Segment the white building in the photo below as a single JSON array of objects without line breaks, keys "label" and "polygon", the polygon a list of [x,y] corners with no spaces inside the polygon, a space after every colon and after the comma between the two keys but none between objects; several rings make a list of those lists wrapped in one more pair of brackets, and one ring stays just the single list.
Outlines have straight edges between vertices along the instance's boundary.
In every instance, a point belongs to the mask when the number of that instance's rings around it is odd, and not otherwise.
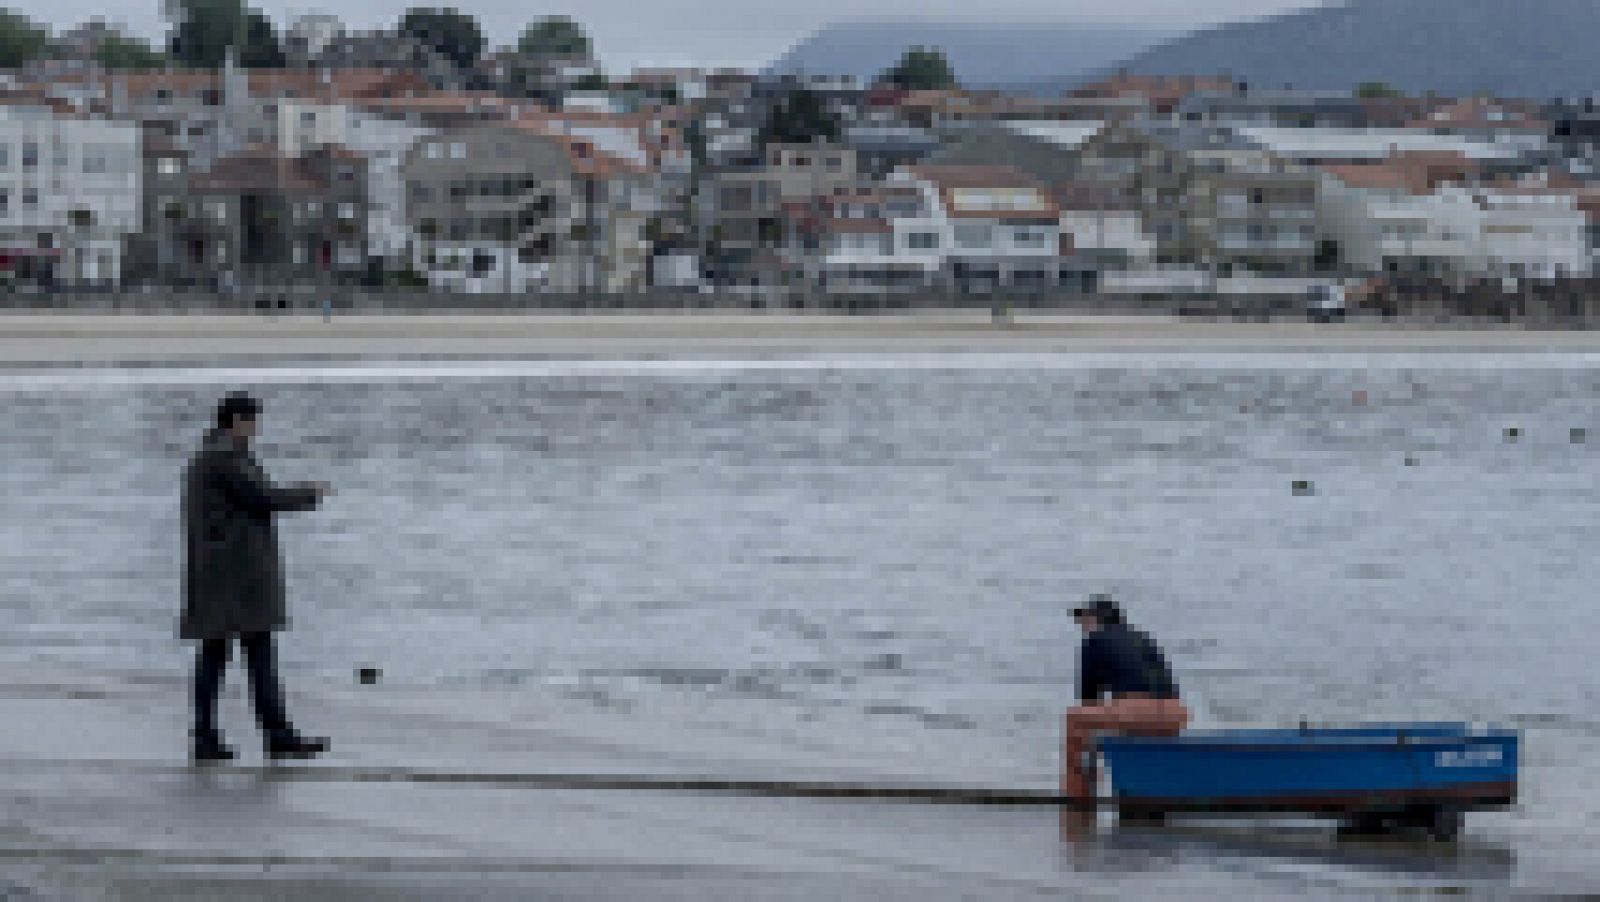
[{"label": "white building", "polygon": [[1364,165],[1328,167],[1320,215],[1324,232],[1337,242],[1344,268],[1359,273],[1412,273],[1448,278],[1556,278],[1588,275],[1592,270],[1586,215],[1574,194],[1539,184],[1483,183],[1475,178],[1470,164],[1458,156],[1420,155]]},{"label": "white building", "polygon": [[939,285],[965,290],[1045,289],[1058,283],[1061,226],[1059,210],[1042,185],[1012,167],[943,164],[902,167],[890,175],[879,189],[838,193],[821,199],[810,212],[806,246],[790,250],[804,261],[809,277],[831,291],[876,291]]},{"label": "white building", "polygon": [[303,64],[318,59],[328,45],[345,34],[344,26],[338,18],[330,14],[318,13],[299,16],[284,33],[284,49],[290,60]]},{"label": "white building", "polygon": [[125,238],[141,229],[141,167],[139,126],[131,123],[86,118],[44,106],[0,104],[0,251],[1,265],[15,277],[82,285],[113,285],[121,280]]},{"label": "white building", "polygon": [[1593,271],[1587,232],[1588,218],[1571,192],[1534,185],[1451,186],[1444,188],[1443,195],[1456,207],[1469,208],[1476,227],[1472,274],[1492,278],[1557,279],[1567,277],[1587,277]]},{"label": "white building", "polygon": [[401,167],[408,151],[420,141],[438,131],[396,119],[353,113],[347,119],[343,144],[350,149],[366,156],[368,177],[368,252],[383,259],[385,268],[392,269],[407,264],[415,237],[406,215],[406,191]]},{"label": "white building", "polygon": [[274,104],[277,120],[275,132],[280,153],[289,157],[297,157],[318,146],[347,143],[349,129],[350,111],[345,104],[284,99]]},{"label": "white building", "polygon": [[905,166],[890,175],[889,183],[915,186],[922,194],[927,217],[895,222],[897,244],[904,239],[906,248],[928,253],[936,250],[943,259],[945,280],[958,290],[1027,290],[1053,287],[1059,279],[1061,228],[1059,207],[1043,185],[1015,168],[1003,166],[950,165]]},{"label": "white building", "polygon": [[1233,129],[1235,134],[1286,162],[1314,165],[1381,161],[1398,154],[1458,154],[1470,160],[1490,162],[1515,160],[1544,146],[1545,142],[1542,136],[1525,134],[1490,137],[1447,134],[1416,128],[1402,129],[1299,128],[1292,127],[1246,126]]},{"label": "white building", "polygon": [[808,282],[832,293],[870,293],[927,287],[939,281],[949,240],[920,186],[905,183],[884,186],[848,188],[792,204],[801,208],[793,212],[788,257],[801,268]]}]

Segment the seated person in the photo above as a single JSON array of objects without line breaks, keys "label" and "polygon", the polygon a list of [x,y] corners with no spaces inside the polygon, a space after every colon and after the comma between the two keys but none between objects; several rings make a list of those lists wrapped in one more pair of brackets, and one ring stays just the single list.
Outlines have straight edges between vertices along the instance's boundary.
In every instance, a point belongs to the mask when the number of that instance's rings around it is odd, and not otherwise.
[{"label": "seated person", "polygon": [[1062,794],[1072,799],[1092,800],[1095,787],[1095,761],[1090,757],[1093,737],[1100,732],[1134,735],[1176,735],[1188,724],[1190,715],[1178,696],[1178,687],[1158,646],[1145,634],[1126,624],[1119,606],[1107,595],[1096,595],[1072,613],[1085,634],[1080,656],[1080,703],[1065,715],[1065,731]]}]

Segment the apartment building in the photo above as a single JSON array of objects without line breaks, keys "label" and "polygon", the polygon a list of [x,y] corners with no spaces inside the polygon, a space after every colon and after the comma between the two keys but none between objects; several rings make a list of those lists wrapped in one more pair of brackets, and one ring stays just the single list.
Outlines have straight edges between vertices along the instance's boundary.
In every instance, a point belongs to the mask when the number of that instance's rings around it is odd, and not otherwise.
[{"label": "apartment building", "polygon": [[407,218],[416,236],[415,263],[435,287],[471,292],[564,291],[617,292],[645,287],[649,277],[649,246],[644,234],[653,202],[650,170],[599,150],[584,141],[519,123],[480,126],[428,136],[409,150],[401,167],[407,189]]},{"label": "apartment building", "polygon": [[856,186],[802,201],[791,201],[785,205],[785,257],[809,286],[830,293],[876,293],[908,291],[940,283],[946,245],[930,224],[933,213],[922,190],[914,184]]},{"label": "apartment building", "polygon": [[1069,182],[1054,186],[1053,195],[1058,207],[1063,238],[1070,240],[1073,251],[1073,271],[1086,274],[1107,270],[1139,269],[1151,266],[1156,260],[1157,242],[1146,229],[1143,212],[1131,196],[1094,182]]},{"label": "apartment building", "polygon": [[14,281],[50,285],[111,286],[123,278],[125,240],[140,230],[142,171],[139,128],[131,123],[87,118],[56,107],[20,102],[0,102],[0,269]]},{"label": "apartment building", "polygon": [[1318,270],[1332,268],[1337,262],[1332,250],[1322,246],[1318,225],[1318,201],[1319,175],[1309,168],[1288,165],[1264,156],[1248,162],[1197,169],[1186,209],[1196,246],[1193,256],[1200,264],[1226,275],[1249,274],[1284,277],[1306,277]]},{"label": "apartment building", "polygon": [[891,176],[888,184],[913,187],[921,193],[926,216],[896,220],[895,227],[908,249],[940,254],[943,282],[959,292],[1043,291],[1058,284],[1061,247],[1060,211],[1046,185],[1012,167],[926,164],[902,168]]},{"label": "apartment building", "polygon": [[261,145],[218,159],[207,170],[190,172],[180,198],[166,202],[176,222],[170,233],[179,246],[160,255],[179,268],[179,280],[202,283],[213,277],[222,286],[278,286],[295,283],[350,284],[365,278],[367,270],[365,158],[339,146],[322,146],[297,157],[288,157],[271,145]]},{"label": "apartment building", "polygon": [[1410,154],[1374,164],[1334,166],[1327,169],[1323,216],[1327,233],[1338,242],[1344,265],[1352,272],[1422,275],[1444,278],[1529,278],[1550,279],[1587,276],[1594,270],[1589,216],[1580,197],[1571,188],[1542,182],[1482,178],[1481,169],[1460,156]]},{"label": "apartment building", "polygon": [[1447,153],[1411,153],[1373,162],[1324,167],[1325,182],[1320,217],[1324,233],[1337,244],[1341,265],[1348,273],[1369,275],[1381,273],[1443,277],[1467,272],[1477,233],[1463,208],[1451,209],[1451,202],[1440,193],[1441,186],[1450,181],[1466,181],[1476,176],[1480,167],[1463,155]]}]

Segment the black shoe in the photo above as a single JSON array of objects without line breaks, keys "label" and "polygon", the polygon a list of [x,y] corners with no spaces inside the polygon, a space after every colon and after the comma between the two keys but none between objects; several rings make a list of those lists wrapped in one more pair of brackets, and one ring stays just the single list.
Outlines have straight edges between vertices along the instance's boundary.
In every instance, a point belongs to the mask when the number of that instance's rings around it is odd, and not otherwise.
[{"label": "black shoe", "polygon": [[309,759],[321,754],[329,749],[329,740],[324,737],[307,737],[291,734],[284,736],[271,737],[267,740],[265,751],[267,757],[274,760],[293,759]]},{"label": "black shoe", "polygon": [[219,763],[233,760],[237,757],[235,751],[223,742],[219,735],[198,735],[194,738],[191,754],[193,762],[198,764],[207,763]]}]

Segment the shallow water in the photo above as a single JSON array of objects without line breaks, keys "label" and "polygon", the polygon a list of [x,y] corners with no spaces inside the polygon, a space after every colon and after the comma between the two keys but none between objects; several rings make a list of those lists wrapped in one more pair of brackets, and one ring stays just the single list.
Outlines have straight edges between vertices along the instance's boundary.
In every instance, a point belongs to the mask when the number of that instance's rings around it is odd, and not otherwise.
[{"label": "shallow water", "polygon": [[1600,839],[1595,791],[1573,787],[1600,737],[1600,681],[1589,659],[1600,616],[1594,604],[1599,363],[1580,354],[1487,358],[1353,354],[1318,357],[1150,354],[618,363],[567,361],[210,370],[206,368],[0,372],[0,655],[178,672],[178,474],[219,394],[243,385],[266,400],[262,458],[277,479],[326,478],[339,490],[322,511],[282,521],[295,627],[280,652],[294,679],[348,682],[354,665],[379,664],[388,682],[573,685],[633,696],[692,691],[771,699],[1013,737],[1017,755],[1051,759],[1058,712],[1073,690],[1077,638],[1066,610],[1091,591],[1112,591],[1165,646],[1204,726],[1424,718],[1492,721],[1528,728],[1528,806],[1497,829],[1505,842],[1586,846]]}]

